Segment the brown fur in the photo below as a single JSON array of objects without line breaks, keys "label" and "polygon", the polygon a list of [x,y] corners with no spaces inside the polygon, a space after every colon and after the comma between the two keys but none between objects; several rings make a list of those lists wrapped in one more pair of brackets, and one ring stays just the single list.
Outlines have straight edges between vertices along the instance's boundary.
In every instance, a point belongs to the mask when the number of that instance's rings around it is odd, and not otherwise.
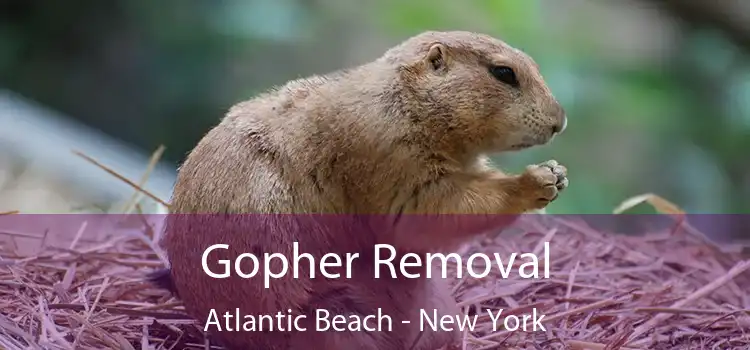
[{"label": "brown fur", "polygon": [[[507,175],[488,166],[486,155],[548,143],[565,126],[565,113],[546,85],[535,62],[524,53],[490,36],[467,32],[425,32],[389,50],[381,58],[353,69],[297,80],[232,107],[224,119],[199,142],[180,169],[171,204],[173,213],[257,213],[408,214],[517,214],[547,206],[567,186],[566,169],[553,161],[529,167],[521,175]],[[170,261],[173,286],[191,315],[204,322],[210,308],[232,310],[237,306],[245,313],[272,314],[281,309],[303,314],[312,308],[325,308],[345,313],[373,314],[378,307],[396,316],[393,333],[317,333],[290,334],[237,332],[219,335],[226,346],[238,349],[362,349],[407,350],[419,335],[413,327],[402,326],[398,320],[410,318],[415,328],[418,309],[437,309],[444,314],[458,313],[455,302],[439,279],[373,279],[366,257],[352,279],[327,280],[286,277],[273,281],[270,289],[263,289],[261,278],[214,280],[200,270],[200,255],[210,244],[227,243],[232,247],[223,259],[245,252],[290,254],[293,241],[318,258],[327,253],[361,252],[365,258],[375,243],[392,243],[400,252],[426,252],[449,249],[501,223],[494,219],[472,228],[442,225],[439,230],[411,230],[399,227],[396,219],[393,229],[331,238],[324,233],[269,226],[273,234],[262,235],[232,231],[201,232],[172,220],[162,243]],[[413,349],[428,350],[459,344],[459,333],[424,333]],[[489,74],[488,64],[513,67],[520,85],[514,88]]]}]

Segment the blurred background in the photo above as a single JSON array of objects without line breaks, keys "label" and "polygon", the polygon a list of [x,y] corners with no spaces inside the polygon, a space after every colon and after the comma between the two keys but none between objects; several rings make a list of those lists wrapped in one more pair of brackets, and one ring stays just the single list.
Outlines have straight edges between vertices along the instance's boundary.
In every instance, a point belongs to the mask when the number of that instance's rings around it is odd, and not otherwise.
[{"label": "blurred background", "polygon": [[288,80],[367,62],[404,39],[425,30],[469,29],[494,35],[534,56],[550,86],[569,114],[568,130],[551,145],[502,157],[501,163],[508,171],[520,171],[524,165],[555,158],[569,167],[571,184],[567,194],[547,210],[551,213],[610,213],[623,199],[646,192],[658,193],[693,213],[750,213],[750,21],[750,0],[505,0],[461,1],[450,0],[368,1],[338,0],[70,0],[63,2],[28,0],[1,0],[0,5],[0,210],[31,212],[116,211],[131,199],[132,187],[72,152],[80,151],[136,183],[148,169],[149,158],[162,144],[167,148],[143,188],[168,201],[176,168],[186,154],[233,104]]}]

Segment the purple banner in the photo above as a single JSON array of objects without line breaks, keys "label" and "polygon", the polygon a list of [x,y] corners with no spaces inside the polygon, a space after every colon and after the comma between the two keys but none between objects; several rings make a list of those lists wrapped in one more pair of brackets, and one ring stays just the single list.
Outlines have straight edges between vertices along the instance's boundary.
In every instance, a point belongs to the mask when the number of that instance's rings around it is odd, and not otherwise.
[{"label": "purple banner", "polygon": [[[111,287],[97,299],[108,312],[149,317],[194,320],[204,332],[225,334],[218,339],[228,345],[257,346],[280,343],[291,344],[308,339],[292,336],[297,332],[309,332],[306,337],[324,337],[316,334],[359,332],[368,336],[352,336],[351,344],[375,342],[379,331],[394,335],[392,339],[444,343],[466,329],[489,345],[496,335],[511,331],[542,332],[550,322],[560,322],[562,316],[545,321],[546,314],[567,312],[553,299],[524,299],[528,293],[542,293],[533,286],[539,282],[548,288],[559,285],[554,295],[569,304],[599,298],[599,293],[615,300],[628,290],[608,287],[596,292],[593,276],[644,274],[653,284],[668,275],[696,271],[711,276],[739,261],[742,247],[728,244],[731,239],[746,239],[750,226],[750,215],[550,215],[532,214],[517,216],[487,215],[276,215],[242,214],[107,215],[101,214],[33,215],[0,215],[1,265],[13,271],[14,287],[49,280],[51,286],[40,289],[32,304],[42,295],[49,310],[85,310],[90,302],[75,301],[84,285],[92,283],[140,284],[127,290]],[[157,312],[131,306],[171,294],[184,302],[184,311]],[[565,285],[573,286],[572,277],[595,292],[571,299]],[[616,261],[616,267],[596,272],[591,268],[598,261]],[[20,314],[25,304],[5,304],[3,313]],[[718,298],[743,307],[726,288]],[[165,288],[162,294],[139,292],[157,286]],[[13,288],[2,292],[4,296],[21,295]],[[589,261],[588,270],[577,270],[582,261]],[[334,340],[317,338],[318,344]],[[622,288],[633,287],[623,281]],[[426,340],[417,339],[424,332]]]}]

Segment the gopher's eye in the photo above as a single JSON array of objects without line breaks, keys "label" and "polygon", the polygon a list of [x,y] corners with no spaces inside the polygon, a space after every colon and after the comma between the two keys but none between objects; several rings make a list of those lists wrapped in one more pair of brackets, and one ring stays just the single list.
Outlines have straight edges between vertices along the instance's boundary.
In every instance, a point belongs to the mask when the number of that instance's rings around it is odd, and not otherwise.
[{"label": "gopher's eye", "polygon": [[489,69],[491,74],[498,80],[514,87],[518,87],[519,83],[515,74],[512,68],[505,66],[491,66]]}]

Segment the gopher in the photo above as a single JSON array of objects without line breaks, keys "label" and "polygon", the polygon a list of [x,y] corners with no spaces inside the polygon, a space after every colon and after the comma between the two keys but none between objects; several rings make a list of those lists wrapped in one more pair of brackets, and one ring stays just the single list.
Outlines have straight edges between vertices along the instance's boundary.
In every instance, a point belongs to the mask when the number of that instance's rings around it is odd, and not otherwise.
[{"label": "gopher", "polygon": [[[553,160],[529,166],[520,175],[506,174],[489,166],[488,155],[547,144],[567,127],[566,113],[543,80],[535,61],[522,51],[488,35],[462,31],[439,32],[431,31],[409,38],[369,63],[323,75],[296,80],[232,106],[221,122],[205,135],[181,165],[171,201],[171,213],[195,214],[184,220],[170,214],[162,243],[171,267],[152,276],[153,281],[172,290],[184,303],[188,314],[204,323],[211,311],[260,315],[290,314],[310,316],[301,322],[308,331],[215,331],[211,334],[228,349],[419,350],[460,347],[459,331],[418,331],[419,310],[435,311],[440,315],[461,315],[444,279],[373,277],[373,245],[390,243],[400,254],[448,251],[491,229],[506,225],[510,217],[548,206],[568,184],[566,168]],[[317,259],[328,253],[362,253],[350,278],[328,278],[303,272],[295,279],[291,272],[264,287],[261,273],[252,278],[211,278],[201,269],[201,255],[211,245],[222,242],[231,246],[212,258],[232,260],[243,253],[279,253],[291,260],[293,242]],[[391,331],[312,332],[315,309],[324,309],[339,315],[372,315],[382,312],[394,317]],[[322,224],[294,224],[285,214],[326,214],[329,221],[349,215],[380,215],[388,218],[376,226],[358,225],[358,231],[345,231]],[[423,230],[408,218],[427,214],[455,217]],[[201,214],[221,214],[222,228],[210,227]],[[244,214],[267,215],[262,219],[236,219]]]}]

